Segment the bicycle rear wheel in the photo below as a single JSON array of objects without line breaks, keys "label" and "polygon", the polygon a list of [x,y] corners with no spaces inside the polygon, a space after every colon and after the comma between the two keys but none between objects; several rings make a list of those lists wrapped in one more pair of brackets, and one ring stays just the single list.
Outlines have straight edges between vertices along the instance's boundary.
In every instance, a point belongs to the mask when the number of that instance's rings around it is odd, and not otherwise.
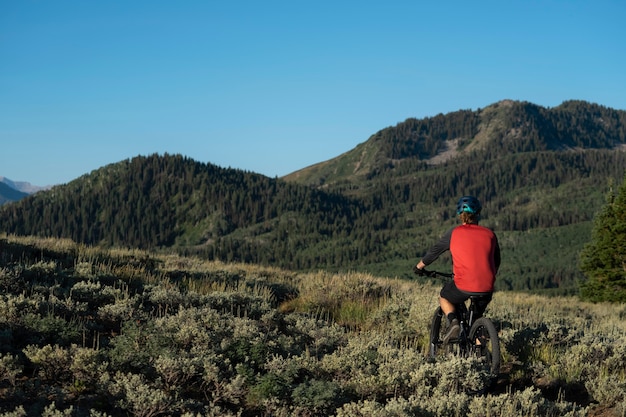
[{"label": "bicycle rear wheel", "polygon": [[494,376],[498,376],[500,368],[500,360],[501,362],[499,340],[497,331],[492,321],[484,316],[475,321],[470,330],[469,337],[469,343],[475,355],[483,361],[487,370]]}]

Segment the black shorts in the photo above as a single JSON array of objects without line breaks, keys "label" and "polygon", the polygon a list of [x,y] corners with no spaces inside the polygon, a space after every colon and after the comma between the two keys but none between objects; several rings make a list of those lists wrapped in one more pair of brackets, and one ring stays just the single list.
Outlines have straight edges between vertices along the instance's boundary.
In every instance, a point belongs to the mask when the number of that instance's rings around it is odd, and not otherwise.
[{"label": "black shorts", "polygon": [[492,299],[493,292],[483,293],[472,293],[464,292],[458,289],[452,280],[444,285],[439,295],[453,304],[459,304],[464,302],[472,296],[477,296],[476,305],[478,309],[479,316],[481,316]]}]

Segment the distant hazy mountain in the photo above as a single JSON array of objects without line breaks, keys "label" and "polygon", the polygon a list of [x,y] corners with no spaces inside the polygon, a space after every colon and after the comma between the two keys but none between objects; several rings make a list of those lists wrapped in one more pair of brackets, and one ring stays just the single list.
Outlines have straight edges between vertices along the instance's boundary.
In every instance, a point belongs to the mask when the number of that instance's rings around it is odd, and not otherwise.
[{"label": "distant hazy mountain", "polygon": [[39,191],[44,190],[51,188],[51,186],[39,186],[33,185],[28,182],[18,181],[14,181],[6,177],[0,176],[0,183],[3,183],[16,190],[28,194],[32,194]]},{"label": "distant hazy mountain", "polygon": [[0,180],[0,205],[4,204],[8,202],[17,201],[29,195],[28,193],[22,192],[6,184],[3,177],[0,177],[3,180]]},{"label": "distant hazy mountain", "polygon": [[14,181],[6,177],[0,176],[0,205],[4,204],[8,202],[17,201],[31,194],[33,194],[39,191],[50,189],[52,186],[36,186],[28,182],[18,181]]}]

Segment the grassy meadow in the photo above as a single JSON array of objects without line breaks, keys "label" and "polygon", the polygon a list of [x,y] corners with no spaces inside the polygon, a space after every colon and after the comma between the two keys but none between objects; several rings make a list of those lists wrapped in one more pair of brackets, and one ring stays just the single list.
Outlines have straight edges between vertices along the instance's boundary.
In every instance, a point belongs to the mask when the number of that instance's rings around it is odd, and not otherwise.
[{"label": "grassy meadow", "polygon": [[104,249],[77,244],[71,241],[0,235],[0,417],[44,416],[137,417],[168,416],[337,416],[397,417],[412,416],[626,416],[626,306],[614,304],[587,304],[574,297],[547,297],[517,292],[497,292],[487,312],[499,330],[503,358],[500,376],[494,381],[470,358],[449,357],[433,361],[426,357],[429,325],[442,283],[374,276],[357,272],[335,273],[324,272],[300,273],[252,265],[209,262],[202,259],[124,249]]}]

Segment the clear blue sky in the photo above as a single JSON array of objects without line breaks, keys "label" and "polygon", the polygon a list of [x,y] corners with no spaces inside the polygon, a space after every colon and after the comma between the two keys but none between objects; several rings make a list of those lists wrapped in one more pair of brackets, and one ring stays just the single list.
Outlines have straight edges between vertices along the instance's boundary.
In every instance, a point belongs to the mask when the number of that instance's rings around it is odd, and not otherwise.
[{"label": "clear blue sky", "polygon": [[523,100],[551,108],[566,100],[579,99],[626,111],[626,2],[622,0],[556,1],[552,0],[444,1],[240,1],[144,0],[68,1],[0,0],[0,176],[37,185],[66,183],[97,168],[138,155],[176,152],[201,161],[278,177],[347,152],[379,130],[412,117],[421,118],[463,109],[479,109],[503,99]]}]

